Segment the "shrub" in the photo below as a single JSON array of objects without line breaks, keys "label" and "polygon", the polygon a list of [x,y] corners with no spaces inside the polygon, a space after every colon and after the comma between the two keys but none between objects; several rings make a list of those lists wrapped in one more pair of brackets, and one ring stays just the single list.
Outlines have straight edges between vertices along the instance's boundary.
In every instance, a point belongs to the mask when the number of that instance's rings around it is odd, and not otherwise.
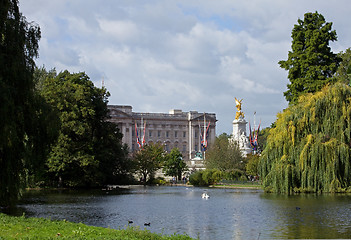
[{"label": "shrub", "polygon": [[203,179],[203,171],[197,171],[193,173],[192,173],[189,178],[190,185],[191,184],[195,186],[204,186],[206,185]]},{"label": "shrub", "polygon": [[229,170],[223,173],[223,178],[227,180],[239,180],[241,176],[245,175],[243,171],[238,169],[232,169],[234,170]]},{"label": "shrub", "polygon": [[220,170],[216,169],[207,169],[203,171],[198,171],[190,175],[189,181],[192,185],[197,186],[205,186],[212,185],[221,180],[222,173]]}]

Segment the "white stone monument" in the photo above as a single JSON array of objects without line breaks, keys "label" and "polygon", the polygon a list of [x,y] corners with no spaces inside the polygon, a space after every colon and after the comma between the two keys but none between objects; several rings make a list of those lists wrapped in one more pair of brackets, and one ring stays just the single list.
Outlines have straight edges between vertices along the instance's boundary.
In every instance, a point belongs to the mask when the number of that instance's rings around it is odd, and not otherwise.
[{"label": "white stone monument", "polygon": [[252,152],[248,138],[246,134],[246,126],[247,122],[244,118],[244,114],[241,110],[241,104],[242,100],[243,99],[239,100],[235,98],[236,106],[237,109],[236,116],[233,122],[233,131],[231,141],[235,141],[238,143],[244,157],[245,156]]}]

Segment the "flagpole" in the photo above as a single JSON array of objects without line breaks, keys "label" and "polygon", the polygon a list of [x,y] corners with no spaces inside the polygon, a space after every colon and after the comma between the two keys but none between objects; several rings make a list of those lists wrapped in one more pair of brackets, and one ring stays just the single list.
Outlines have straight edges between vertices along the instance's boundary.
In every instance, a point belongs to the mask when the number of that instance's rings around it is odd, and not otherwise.
[{"label": "flagpole", "polygon": [[141,136],[141,146],[143,147],[144,144],[143,143],[145,135],[143,121],[143,116],[141,119],[140,134],[144,134]]},{"label": "flagpole", "polygon": [[203,160],[205,160],[205,156],[206,152],[205,148],[207,144],[206,143],[207,136],[205,135],[207,134],[206,131],[206,119],[205,114],[206,114],[204,111],[204,127],[203,142],[204,146],[203,149],[204,151],[203,156]]},{"label": "flagpole", "polygon": [[256,110],[254,113],[254,132],[256,128],[256,120],[255,122],[256,118]]}]

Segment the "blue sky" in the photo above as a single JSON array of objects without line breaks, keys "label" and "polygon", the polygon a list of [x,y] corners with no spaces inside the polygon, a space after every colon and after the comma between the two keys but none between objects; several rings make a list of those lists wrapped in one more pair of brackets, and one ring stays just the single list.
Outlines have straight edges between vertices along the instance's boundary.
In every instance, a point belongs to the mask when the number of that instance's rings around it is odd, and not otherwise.
[{"label": "blue sky", "polygon": [[109,99],[110,104],[132,105],[135,112],[167,112],[171,109],[180,109],[187,111],[211,112],[217,114],[217,135],[223,132],[231,133],[235,110],[234,96],[244,101],[242,105],[246,120],[253,122],[255,110],[257,123],[261,118],[263,128],[269,126],[276,118],[276,114],[288,106],[283,96],[287,83],[287,72],[279,67],[278,61],[287,59],[288,52],[291,48],[291,31],[298,18],[303,19],[304,13],[317,11],[325,17],[327,22],[333,22],[333,29],[337,31],[338,41],[330,44],[335,53],[343,51],[351,46],[351,34],[349,23],[349,11],[351,3],[349,0],[298,0],[292,1],[270,0],[252,0],[248,1],[230,0],[192,0],[174,1],[154,0],[150,1],[128,0],[108,1],[88,0],[20,0],[20,9],[29,22],[34,21],[41,27],[42,35],[39,52],[40,56],[36,61],[38,66],[45,65],[46,69],[56,68],[57,71],[86,72],[95,84],[100,87],[102,79],[111,95]]}]

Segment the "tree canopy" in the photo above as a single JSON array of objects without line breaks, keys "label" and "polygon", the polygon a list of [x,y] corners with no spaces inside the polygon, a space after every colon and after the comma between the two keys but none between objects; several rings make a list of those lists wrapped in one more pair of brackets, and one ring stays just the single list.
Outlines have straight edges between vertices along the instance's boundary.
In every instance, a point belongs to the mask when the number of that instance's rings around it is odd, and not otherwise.
[{"label": "tree canopy", "polygon": [[133,159],[133,163],[134,169],[137,174],[141,175],[143,180],[144,184],[149,180],[154,177],[155,172],[161,168],[163,164],[165,156],[165,152],[162,145],[160,144],[151,144],[145,146],[140,151],[136,152]]},{"label": "tree canopy", "polygon": [[257,176],[259,175],[258,173],[259,155],[255,154],[248,154],[246,158],[247,158],[246,170],[246,174],[253,176]]},{"label": "tree canopy", "polygon": [[263,184],[266,189],[271,191],[289,193],[294,192],[342,192],[351,190],[351,147],[351,87],[341,83],[337,83],[333,85],[324,87],[321,91],[314,94],[311,93],[300,97],[298,103],[290,106],[277,116],[276,127],[271,129],[267,141],[267,145],[261,156],[259,166],[260,172],[263,180]]},{"label": "tree canopy", "polygon": [[351,48],[349,48],[344,51],[346,52],[340,52],[338,55],[342,60],[340,64],[335,75],[336,75],[337,80],[349,85],[351,85]]},{"label": "tree canopy", "polygon": [[58,114],[60,122],[58,138],[56,142],[52,147],[47,162],[48,171],[52,173],[53,180],[68,186],[90,186],[99,185],[113,178],[112,176],[118,173],[123,173],[123,169],[126,165],[127,151],[126,147],[122,147],[122,135],[114,124],[107,121],[108,112],[107,105],[107,99],[109,95],[105,88],[100,89],[96,87],[85,73],[71,73],[65,71],[60,73],[55,77],[50,77],[46,78],[42,87],[42,94],[46,100]]},{"label": "tree canopy", "polygon": [[20,13],[17,0],[2,0],[0,10],[0,112],[0,118],[1,122],[0,127],[0,206],[6,206],[12,204],[19,194],[21,180],[25,180],[24,166],[34,159],[31,155],[35,154],[32,147],[33,139],[37,133],[34,130],[33,126],[35,119],[32,118],[36,111],[33,75],[35,64],[34,59],[38,54],[38,43],[41,35],[40,29],[37,25],[27,22],[25,17]]},{"label": "tree canopy", "polygon": [[326,22],[324,17],[317,12],[314,13],[306,13],[303,20],[298,19],[298,24],[295,24],[292,33],[292,51],[289,51],[288,56],[288,60],[283,61],[279,61],[280,67],[288,71],[288,78],[291,83],[287,85],[288,91],[284,92],[284,96],[289,103],[293,103],[297,102],[299,96],[306,93],[310,93],[318,91],[328,83],[334,81],[333,76],[336,71],[341,60],[337,55],[332,52],[328,42],[337,40],[337,35],[335,30],[332,30],[332,22]]},{"label": "tree canopy", "polygon": [[188,169],[186,164],[183,159],[182,153],[180,152],[178,148],[173,148],[170,153],[168,153],[165,157],[164,163],[163,166],[163,170],[165,174],[165,175],[172,176],[176,176],[178,180],[180,180],[183,172],[187,170]]},{"label": "tree canopy", "polygon": [[244,164],[242,163],[243,159],[241,151],[238,144],[236,142],[230,143],[228,135],[224,133],[216,138],[214,144],[210,147],[206,153],[206,157],[205,164],[206,168],[213,169],[218,169],[222,171],[232,170],[235,169],[239,169],[244,170]]}]

